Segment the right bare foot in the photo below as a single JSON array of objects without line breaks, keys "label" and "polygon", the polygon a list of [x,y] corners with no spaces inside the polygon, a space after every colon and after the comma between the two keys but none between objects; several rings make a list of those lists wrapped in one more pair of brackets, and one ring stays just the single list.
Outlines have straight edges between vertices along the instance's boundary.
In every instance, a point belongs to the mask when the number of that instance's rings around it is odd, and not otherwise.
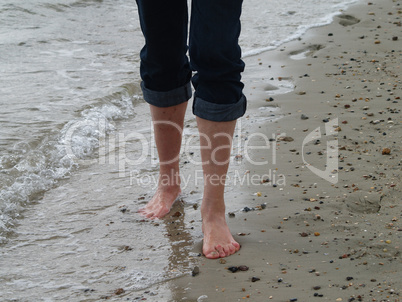
[{"label": "right bare foot", "polygon": [[205,211],[203,215],[202,229],[204,234],[203,249],[203,253],[206,258],[213,259],[226,257],[231,255],[237,252],[240,248],[240,244],[234,240],[232,235],[226,222],[224,214],[214,213],[215,212],[205,213],[209,211]]},{"label": "right bare foot", "polygon": [[146,206],[142,208],[138,211],[144,217],[152,220],[155,219],[161,219],[169,213],[172,206],[178,196],[181,192],[180,187],[167,187],[162,188],[158,188],[152,199],[148,202]]}]

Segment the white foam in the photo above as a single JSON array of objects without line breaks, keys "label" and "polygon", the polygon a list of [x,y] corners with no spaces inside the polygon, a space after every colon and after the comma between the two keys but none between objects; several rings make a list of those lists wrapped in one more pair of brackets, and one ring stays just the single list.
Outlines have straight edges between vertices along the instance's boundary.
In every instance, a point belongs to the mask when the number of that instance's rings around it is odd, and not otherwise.
[{"label": "white foam", "polygon": [[[139,98],[124,94],[120,98],[109,101],[105,104],[82,111],[80,118],[69,122],[62,128],[59,135],[53,139],[50,138],[35,148],[30,150],[29,146],[19,145],[21,155],[17,164],[12,165],[13,155],[1,156],[2,171],[15,175],[14,181],[0,190],[0,243],[5,240],[7,232],[11,232],[23,208],[32,201],[39,194],[53,187],[59,180],[67,177],[72,171],[78,167],[77,159],[83,159],[90,158],[98,148],[100,138],[115,130],[114,120],[131,117],[134,113],[133,99]],[[75,126],[73,133],[69,131]],[[11,168],[3,168],[9,164]],[[69,149],[74,155],[68,153]]]}]

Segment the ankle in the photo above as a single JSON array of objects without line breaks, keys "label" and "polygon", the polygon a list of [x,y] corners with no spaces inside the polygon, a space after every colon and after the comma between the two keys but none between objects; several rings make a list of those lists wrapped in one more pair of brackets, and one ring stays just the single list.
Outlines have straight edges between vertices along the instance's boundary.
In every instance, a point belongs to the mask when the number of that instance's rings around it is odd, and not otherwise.
[{"label": "ankle", "polygon": [[205,222],[210,221],[225,220],[225,207],[219,206],[202,206],[201,209],[201,216],[203,221]]},{"label": "ankle", "polygon": [[171,170],[163,171],[161,170],[159,174],[158,183],[158,188],[165,188],[169,190],[176,188],[180,188],[181,180],[180,174],[178,170],[174,169],[169,169]]},{"label": "ankle", "polygon": [[175,185],[177,184],[171,185],[166,185],[158,184],[157,192],[158,191],[164,193],[179,194],[181,192],[181,188],[180,185]]}]

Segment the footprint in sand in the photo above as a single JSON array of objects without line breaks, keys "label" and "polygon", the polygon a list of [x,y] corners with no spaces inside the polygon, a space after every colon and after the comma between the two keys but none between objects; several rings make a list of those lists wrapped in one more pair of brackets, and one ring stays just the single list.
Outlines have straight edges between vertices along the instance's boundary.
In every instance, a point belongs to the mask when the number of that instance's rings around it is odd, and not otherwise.
[{"label": "footprint in sand", "polygon": [[350,26],[356,24],[360,22],[360,19],[358,19],[352,15],[342,14],[337,16],[336,17],[341,20],[339,20],[339,24],[343,26]]},{"label": "footprint in sand", "polygon": [[365,196],[364,194],[360,193],[351,193],[345,200],[346,205],[349,209],[351,212],[358,213],[363,213],[368,214],[377,213],[381,210],[381,206],[382,200],[384,196],[382,195]]},{"label": "footprint in sand", "polygon": [[325,46],[320,44],[314,44],[298,50],[292,51],[289,54],[291,59],[296,60],[300,60],[312,55],[319,50],[320,50],[326,47]]}]

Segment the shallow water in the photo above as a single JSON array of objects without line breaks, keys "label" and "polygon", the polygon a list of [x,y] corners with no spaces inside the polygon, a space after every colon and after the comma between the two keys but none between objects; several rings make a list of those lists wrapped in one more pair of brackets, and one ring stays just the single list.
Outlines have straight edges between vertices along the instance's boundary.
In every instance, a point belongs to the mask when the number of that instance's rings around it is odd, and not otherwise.
[{"label": "shallow water", "polygon": [[[201,185],[197,155],[182,157],[183,173],[186,183],[184,199],[185,214],[174,223],[168,221],[157,225],[142,221],[134,213],[152,193],[157,173],[157,163],[147,107],[142,101],[139,86],[139,53],[143,40],[139,27],[135,3],[119,0],[92,1],[50,0],[44,1],[0,0],[0,124],[0,240],[3,244],[0,248],[0,299],[7,300],[29,301],[33,299],[64,300],[98,299],[119,287],[134,290],[142,290],[153,284],[187,273],[197,255],[192,246],[202,238],[199,229],[199,213],[192,207],[201,200]],[[350,1],[290,0],[285,6],[272,1],[251,0],[244,3],[242,34],[240,41],[245,57],[277,46],[302,34],[309,27],[328,23],[332,15]],[[252,123],[281,117],[279,111],[269,108],[258,115],[255,111],[251,120],[244,119],[232,154],[239,154],[243,136]],[[183,145],[197,145],[195,119],[188,111]],[[280,91],[293,88],[285,85]],[[192,234],[185,232],[193,226]]]}]

